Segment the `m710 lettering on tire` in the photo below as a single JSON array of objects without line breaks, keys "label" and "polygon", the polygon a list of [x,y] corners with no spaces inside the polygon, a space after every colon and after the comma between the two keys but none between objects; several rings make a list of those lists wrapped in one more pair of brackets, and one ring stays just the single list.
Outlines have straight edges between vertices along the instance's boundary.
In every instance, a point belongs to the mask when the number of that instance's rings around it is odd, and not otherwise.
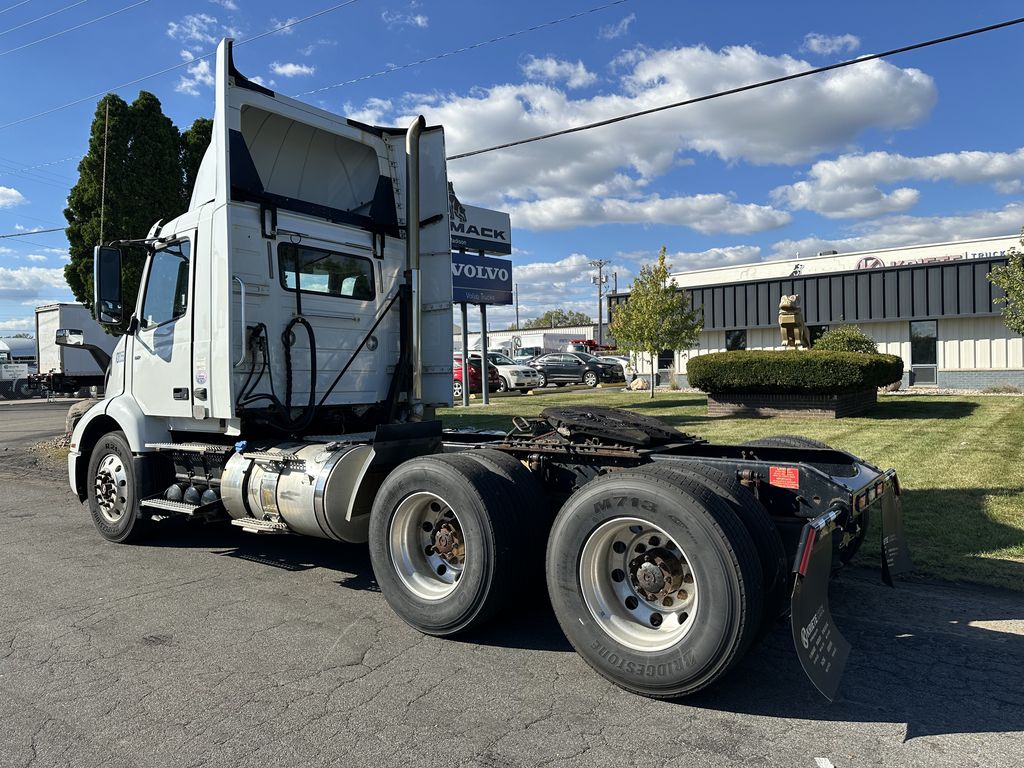
[{"label": "m710 lettering on tire", "polygon": [[657,505],[653,501],[636,497],[623,495],[610,497],[598,500],[594,502],[594,512],[599,513],[618,508],[640,509],[649,512],[657,512]]}]

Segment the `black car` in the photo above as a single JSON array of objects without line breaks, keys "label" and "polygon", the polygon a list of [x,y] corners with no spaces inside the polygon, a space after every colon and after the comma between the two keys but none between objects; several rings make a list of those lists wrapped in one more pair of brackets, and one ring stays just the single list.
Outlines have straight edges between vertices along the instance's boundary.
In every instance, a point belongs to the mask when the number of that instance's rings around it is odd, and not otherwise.
[{"label": "black car", "polygon": [[540,377],[538,386],[543,387],[552,382],[559,386],[570,383],[582,383],[594,388],[598,383],[613,383],[624,382],[621,366],[602,362],[594,356],[587,353],[576,352],[546,354],[527,364],[538,370]]}]

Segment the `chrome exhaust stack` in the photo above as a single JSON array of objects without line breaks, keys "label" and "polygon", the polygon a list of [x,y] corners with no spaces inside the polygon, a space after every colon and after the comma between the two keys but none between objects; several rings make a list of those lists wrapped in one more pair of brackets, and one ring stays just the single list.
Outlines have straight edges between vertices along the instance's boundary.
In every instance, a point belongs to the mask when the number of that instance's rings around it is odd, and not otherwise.
[{"label": "chrome exhaust stack", "polygon": [[406,139],[407,170],[406,179],[407,239],[407,273],[411,296],[411,358],[413,369],[413,383],[410,404],[415,412],[422,399],[423,370],[422,357],[422,306],[420,292],[420,234],[419,227],[420,217],[419,180],[420,160],[419,151],[420,135],[426,124],[425,118],[421,115],[416,118],[408,128]]}]

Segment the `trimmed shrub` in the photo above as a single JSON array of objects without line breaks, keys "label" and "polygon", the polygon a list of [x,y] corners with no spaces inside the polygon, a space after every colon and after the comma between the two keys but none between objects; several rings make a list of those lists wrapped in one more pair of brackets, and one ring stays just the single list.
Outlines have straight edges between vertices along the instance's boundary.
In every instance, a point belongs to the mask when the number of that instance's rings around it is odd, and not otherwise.
[{"label": "trimmed shrub", "polygon": [[826,331],[813,345],[813,349],[822,351],[855,352],[870,354],[877,354],[877,343],[857,326],[839,326]]},{"label": "trimmed shrub", "polygon": [[877,388],[901,379],[903,372],[903,360],[893,355],[822,351],[814,349],[807,351],[731,351],[698,356],[688,360],[687,375],[691,385],[711,394],[738,393],[786,393],[831,394]]}]

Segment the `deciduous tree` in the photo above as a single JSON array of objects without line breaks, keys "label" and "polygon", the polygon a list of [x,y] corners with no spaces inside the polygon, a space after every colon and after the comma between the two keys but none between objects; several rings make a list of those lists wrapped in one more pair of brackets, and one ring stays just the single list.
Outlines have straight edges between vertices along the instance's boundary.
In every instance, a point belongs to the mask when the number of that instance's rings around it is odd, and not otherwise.
[{"label": "deciduous tree", "polygon": [[[539,317],[526,320],[521,325],[521,329],[537,329],[592,324],[592,319],[585,313],[560,309],[553,309],[546,312]],[[515,330],[514,325],[509,330]]]},{"label": "deciduous tree", "polygon": [[670,266],[666,261],[666,248],[662,246],[656,264],[642,266],[639,274],[633,282],[627,302],[617,307],[610,328],[618,347],[625,349],[633,355],[646,354],[650,356],[651,366],[650,397],[654,397],[656,372],[655,368],[659,352],[666,349],[678,350],[693,346],[702,328],[702,322],[690,305],[686,292],[678,289],[674,281],[669,279]]},{"label": "deciduous tree", "polygon": [[[1008,254],[1008,261],[1006,265],[995,267],[990,271],[989,278],[992,283],[998,286],[1005,292],[1005,296],[994,300],[998,303],[1003,304],[1002,313],[1007,327],[1019,334],[1024,334],[1024,253],[1014,247]],[[1022,229],[1021,245],[1024,246],[1024,229]]]}]

